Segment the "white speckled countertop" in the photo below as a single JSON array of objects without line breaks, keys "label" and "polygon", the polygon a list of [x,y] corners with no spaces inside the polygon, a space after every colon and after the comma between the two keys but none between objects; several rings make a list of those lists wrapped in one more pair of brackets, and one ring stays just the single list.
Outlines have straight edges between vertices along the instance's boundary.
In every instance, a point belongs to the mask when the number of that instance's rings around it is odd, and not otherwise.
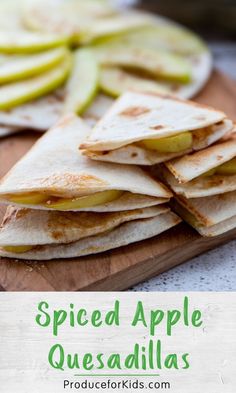
[{"label": "white speckled countertop", "polygon": [[[236,291],[236,240],[225,245],[197,257],[148,281],[138,285],[131,289],[134,291]],[[213,52],[216,66],[236,80],[236,43],[228,42],[218,42],[214,41],[209,43]],[[235,118],[236,121],[236,113]]]}]

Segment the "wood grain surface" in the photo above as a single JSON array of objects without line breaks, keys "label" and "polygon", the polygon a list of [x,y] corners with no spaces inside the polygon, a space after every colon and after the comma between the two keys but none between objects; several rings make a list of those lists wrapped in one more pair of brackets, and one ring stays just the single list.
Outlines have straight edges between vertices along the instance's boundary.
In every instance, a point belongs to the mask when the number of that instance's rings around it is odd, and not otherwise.
[{"label": "wood grain surface", "polygon": [[[0,290],[15,291],[66,291],[89,290],[110,291],[126,289],[133,285],[163,272],[193,257],[236,238],[236,229],[216,238],[208,239],[200,237],[194,230],[185,224],[181,224],[157,237],[142,242],[94,256],[64,260],[55,260],[47,262],[26,262],[11,260],[5,258],[0,260]],[[196,97],[196,101],[214,106],[225,111],[232,119],[236,121],[236,83],[215,70],[204,90]],[[0,141],[0,177],[4,175],[19,158],[27,151],[37,138],[37,134],[26,133],[6,138]],[[6,208],[0,207],[0,220]]]}]

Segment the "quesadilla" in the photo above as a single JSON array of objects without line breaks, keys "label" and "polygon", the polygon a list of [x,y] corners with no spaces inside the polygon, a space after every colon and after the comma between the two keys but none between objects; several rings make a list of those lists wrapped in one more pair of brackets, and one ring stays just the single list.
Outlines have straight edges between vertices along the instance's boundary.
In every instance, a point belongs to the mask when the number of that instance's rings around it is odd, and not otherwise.
[{"label": "quesadilla", "polygon": [[5,203],[42,210],[99,211],[117,211],[134,209],[157,205],[169,200],[172,194],[165,186],[152,178],[140,168],[107,163],[96,163],[81,155],[76,147],[90,134],[90,129],[81,119],[74,115],[68,115],[60,120],[56,125],[40,138],[29,152],[20,160],[0,182],[0,200]]},{"label": "quesadilla", "polygon": [[155,207],[130,211],[114,213],[90,213],[81,212],[77,213],[63,212],[42,211],[27,209],[18,209],[9,207],[2,225],[0,232],[0,256],[15,257],[22,259],[47,260],[58,258],[78,257],[84,255],[97,253],[112,249],[155,236],[164,231],[178,224],[181,220],[165,206]]},{"label": "quesadilla", "polygon": [[219,235],[235,228],[236,228],[236,191],[231,192],[219,195],[190,199],[180,196],[176,196],[174,200],[171,203],[172,209],[176,212],[188,223],[192,226],[203,236],[210,237]]},{"label": "quesadilla", "polygon": [[176,194],[182,195],[188,198],[195,198],[227,193],[225,192],[236,191],[236,139],[233,133],[231,139],[216,144],[203,150],[165,163],[165,165],[168,169],[162,170],[165,180]]},{"label": "quesadilla", "polygon": [[101,120],[95,126],[88,139],[83,142],[80,147],[84,154],[95,160],[106,161],[129,164],[150,165],[167,161],[175,157],[181,156],[190,152],[202,149],[214,143],[232,130],[233,126],[232,121],[227,118],[225,113],[207,106],[201,105],[188,101],[165,95],[151,94],[146,94],[134,92],[127,92],[119,98]]}]

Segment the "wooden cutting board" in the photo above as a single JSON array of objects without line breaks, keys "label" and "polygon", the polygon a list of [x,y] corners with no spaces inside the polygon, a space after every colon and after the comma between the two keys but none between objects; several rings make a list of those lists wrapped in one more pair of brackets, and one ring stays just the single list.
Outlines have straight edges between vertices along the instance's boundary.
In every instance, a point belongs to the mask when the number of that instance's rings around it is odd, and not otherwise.
[{"label": "wooden cutting board", "polygon": [[[204,252],[236,238],[236,229],[221,236],[210,239],[202,238],[191,228],[185,224],[181,224],[157,237],[132,245],[91,257],[63,260],[55,260],[47,262],[27,262],[5,259],[0,260],[0,289],[11,291],[58,291],[99,290],[112,291],[126,289],[133,285],[163,272],[187,260]],[[232,119],[236,120],[236,83],[220,73],[215,71],[206,87],[196,99],[196,101],[214,106],[225,111]],[[37,137],[31,133],[27,133],[6,138],[0,141],[0,177],[4,175],[9,169],[33,144]],[[6,208],[0,207],[0,220]]]}]

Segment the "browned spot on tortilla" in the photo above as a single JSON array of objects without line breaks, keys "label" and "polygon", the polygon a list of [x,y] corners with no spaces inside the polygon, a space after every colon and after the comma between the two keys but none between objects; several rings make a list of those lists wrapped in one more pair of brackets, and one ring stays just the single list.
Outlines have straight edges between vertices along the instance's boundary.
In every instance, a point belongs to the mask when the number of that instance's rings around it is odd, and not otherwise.
[{"label": "browned spot on tortilla", "polygon": [[102,151],[102,155],[105,155],[109,154],[109,151]]},{"label": "browned spot on tortilla", "polygon": [[145,107],[129,107],[120,113],[120,115],[134,117],[136,117],[144,114],[150,112],[150,109],[149,109]]},{"label": "browned spot on tortilla", "polygon": [[138,154],[135,152],[134,151],[131,155],[131,157],[135,158],[135,156],[136,158]]},{"label": "browned spot on tortilla", "polygon": [[222,155],[217,155],[217,161],[219,161],[224,157]]},{"label": "browned spot on tortilla", "polygon": [[79,187],[102,186],[104,186],[108,184],[107,182],[93,175],[87,174],[86,173],[77,175],[68,173],[63,173],[61,174],[55,174],[47,178],[43,179],[42,180],[42,184],[46,187],[52,187],[56,190],[62,188],[68,188],[68,190],[72,189],[74,187],[78,188]]},{"label": "browned spot on tortilla", "polygon": [[23,114],[25,115],[22,115],[23,118],[27,120],[31,120],[33,118],[29,115]]},{"label": "browned spot on tortilla", "polygon": [[206,117],[203,115],[197,115],[199,116],[194,116],[193,119],[197,120],[202,121],[206,120]]},{"label": "browned spot on tortilla", "polygon": [[157,125],[155,126],[150,127],[150,129],[157,130],[163,129],[165,127],[161,125]]},{"label": "browned spot on tortilla", "polygon": [[15,214],[16,219],[20,219],[26,216],[30,211],[29,209],[23,208],[21,209],[16,211],[16,216]]}]

